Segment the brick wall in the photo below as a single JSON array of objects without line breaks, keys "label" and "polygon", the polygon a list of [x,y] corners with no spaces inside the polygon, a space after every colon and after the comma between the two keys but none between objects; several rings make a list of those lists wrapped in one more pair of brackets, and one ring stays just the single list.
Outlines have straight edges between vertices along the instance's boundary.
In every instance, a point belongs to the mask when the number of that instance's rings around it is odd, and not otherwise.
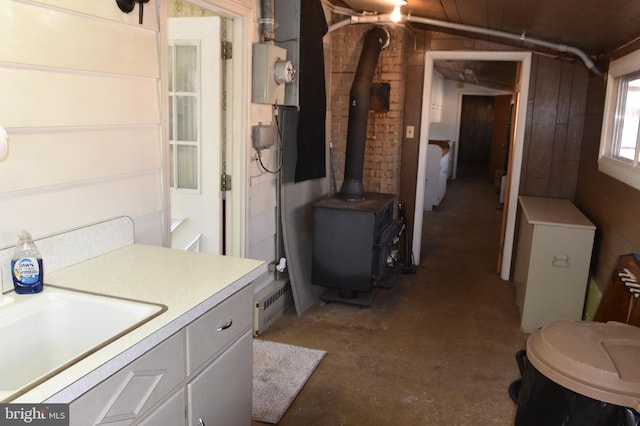
[{"label": "brick wall", "polygon": [[[404,116],[405,81],[407,66],[407,30],[402,26],[388,26],[391,36],[391,41],[388,47],[381,52],[374,76],[373,83],[390,83],[390,108],[388,112],[382,113],[369,112],[363,176],[364,187],[366,192],[399,193],[400,183],[402,132]],[[349,108],[349,94],[359,59],[364,37],[370,25],[351,25],[331,32],[332,62],[330,93],[331,125],[330,140],[333,145],[333,170],[336,177],[337,189],[340,189],[344,176],[344,166]]]}]

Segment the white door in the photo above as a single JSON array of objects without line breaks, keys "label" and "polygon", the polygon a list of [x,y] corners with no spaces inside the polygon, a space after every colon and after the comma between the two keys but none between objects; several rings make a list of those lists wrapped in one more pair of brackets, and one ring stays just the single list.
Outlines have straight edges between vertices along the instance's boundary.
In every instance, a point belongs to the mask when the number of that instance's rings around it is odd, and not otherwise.
[{"label": "white door", "polygon": [[171,247],[220,254],[222,249],[222,197],[220,187],[222,140],[222,127],[221,112],[222,98],[220,17],[199,17],[195,18],[168,18],[169,58],[169,117],[171,209]]}]

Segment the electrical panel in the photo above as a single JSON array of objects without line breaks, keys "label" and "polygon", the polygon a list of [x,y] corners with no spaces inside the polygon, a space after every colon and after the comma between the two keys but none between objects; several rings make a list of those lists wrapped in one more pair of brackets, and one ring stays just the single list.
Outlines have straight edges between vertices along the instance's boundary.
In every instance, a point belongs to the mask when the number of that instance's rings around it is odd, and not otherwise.
[{"label": "electrical panel", "polygon": [[290,84],[295,80],[295,68],[292,62],[286,59],[287,55],[287,50],[270,43],[253,44],[253,63],[252,72],[253,76],[252,85],[252,102],[257,103],[275,105],[284,105],[285,99],[285,85]]}]

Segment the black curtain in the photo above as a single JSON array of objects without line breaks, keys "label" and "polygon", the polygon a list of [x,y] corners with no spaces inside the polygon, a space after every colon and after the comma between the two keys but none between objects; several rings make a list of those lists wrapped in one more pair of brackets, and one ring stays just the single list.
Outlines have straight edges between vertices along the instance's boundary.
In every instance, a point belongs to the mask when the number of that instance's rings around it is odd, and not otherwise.
[{"label": "black curtain", "polygon": [[329,31],[320,0],[301,0],[300,47],[300,64],[298,65],[297,76],[299,80],[299,105],[300,109],[297,133],[297,159],[295,171],[295,182],[326,177],[325,143],[326,137],[325,123],[326,119],[326,95],[323,46],[323,36]]}]

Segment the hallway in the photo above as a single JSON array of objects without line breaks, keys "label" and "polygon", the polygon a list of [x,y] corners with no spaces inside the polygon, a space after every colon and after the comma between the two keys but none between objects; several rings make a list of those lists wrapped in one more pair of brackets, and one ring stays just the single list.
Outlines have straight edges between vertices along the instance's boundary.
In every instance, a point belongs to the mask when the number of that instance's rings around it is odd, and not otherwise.
[{"label": "hallway", "polygon": [[466,173],[450,183],[445,198],[435,210],[425,213],[421,262],[415,274],[395,274],[395,285],[388,289],[381,289],[370,309],[339,303],[317,303],[299,318],[291,308],[263,334],[262,339],[326,350],[327,355],[295,400],[279,424],[284,426],[303,425],[512,425],[516,407],[507,394],[508,385],[520,376],[513,355],[525,346],[527,335],[519,331],[517,308],[512,283],[501,280],[496,272],[496,264],[501,214],[497,191],[482,175]]}]

